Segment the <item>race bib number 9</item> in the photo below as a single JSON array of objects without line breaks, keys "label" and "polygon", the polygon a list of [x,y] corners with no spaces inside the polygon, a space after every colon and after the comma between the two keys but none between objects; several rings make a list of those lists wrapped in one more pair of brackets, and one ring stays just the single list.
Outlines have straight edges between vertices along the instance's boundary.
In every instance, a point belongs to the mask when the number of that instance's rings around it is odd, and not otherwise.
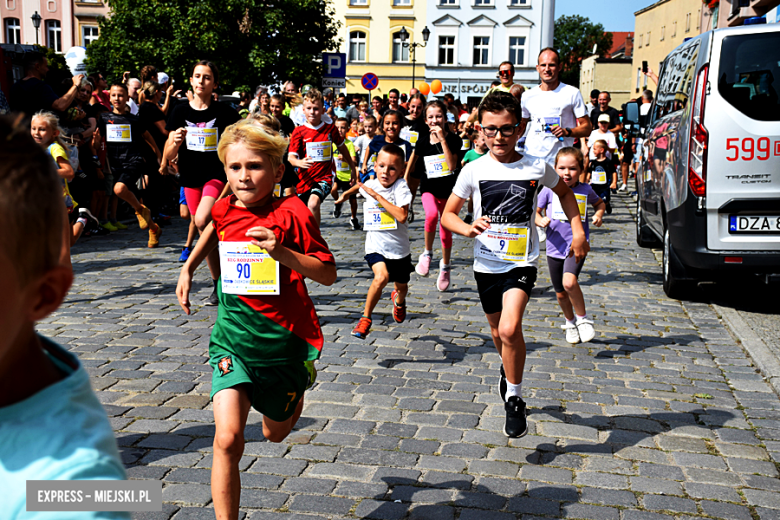
[{"label": "race bib number 9", "polygon": [[382,206],[372,199],[365,201],[363,206],[364,210],[364,223],[363,228],[367,231],[377,231],[394,230],[398,228],[398,224],[394,217],[387,212]]},{"label": "race bib number 9", "polygon": [[332,143],[329,141],[322,141],[320,142],[310,142],[306,143],[306,156],[310,158],[315,162],[327,162],[331,161],[332,155]]},{"label": "race bib number 9", "polygon": [[515,228],[509,227],[502,230],[495,230],[489,229],[477,237],[480,246],[477,252],[477,256],[490,260],[500,260],[512,262],[527,262],[528,238],[529,227],[521,227]]},{"label": "race bib number 9", "polygon": [[447,162],[444,154],[433,156],[428,156],[424,157],[424,161],[426,169],[426,174],[429,179],[448,176],[453,174]]},{"label": "race bib number 9", "polygon": [[187,130],[186,139],[187,149],[191,151],[204,152],[212,152],[217,151],[218,137],[218,128],[205,128],[189,127]]},{"label": "race bib number 9", "polygon": [[219,246],[222,292],[226,294],[247,295],[280,295],[279,272],[279,264],[264,250],[254,245],[250,242],[228,242],[220,241]]},{"label": "race bib number 9", "polygon": [[[563,210],[559,199],[557,195],[553,194],[552,206],[551,211],[552,215],[549,218],[561,221],[569,221]],[[576,199],[582,223],[585,222],[587,217],[587,195],[581,194],[575,194]]]},{"label": "race bib number 9", "polygon": [[106,141],[113,143],[128,143],[132,142],[131,125],[111,124],[106,124]]}]

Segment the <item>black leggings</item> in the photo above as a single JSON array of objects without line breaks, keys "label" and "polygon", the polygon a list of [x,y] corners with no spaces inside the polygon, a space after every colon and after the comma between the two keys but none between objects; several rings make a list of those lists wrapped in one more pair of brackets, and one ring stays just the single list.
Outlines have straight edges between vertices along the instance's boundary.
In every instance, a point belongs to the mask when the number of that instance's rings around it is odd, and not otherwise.
[{"label": "black leggings", "polygon": [[548,266],[553,287],[556,293],[560,293],[565,292],[563,281],[563,277],[565,273],[571,273],[578,278],[584,264],[584,258],[578,263],[575,259],[574,254],[564,259],[555,258],[548,255],[547,260]]}]

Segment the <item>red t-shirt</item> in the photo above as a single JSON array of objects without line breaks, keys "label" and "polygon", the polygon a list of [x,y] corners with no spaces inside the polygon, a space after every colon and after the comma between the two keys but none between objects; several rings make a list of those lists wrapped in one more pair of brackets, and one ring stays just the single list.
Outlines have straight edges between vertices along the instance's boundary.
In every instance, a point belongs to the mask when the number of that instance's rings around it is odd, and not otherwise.
[{"label": "red t-shirt", "polygon": [[[303,275],[280,263],[279,268],[280,295],[238,295],[219,292],[220,307],[217,321],[212,332],[211,341],[226,350],[257,359],[267,366],[317,359],[323,345],[323,336],[313,302],[309,296]],[[312,213],[297,196],[284,197],[262,207],[244,208],[235,205],[236,197],[232,195],[217,202],[212,209],[213,224],[220,241],[246,242],[252,240],[244,234],[251,228],[261,226],[273,231],[281,245],[301,254],[314,257],[326,263],[335,264],[335,260],[320,232]]]},{"label": "red t-shirt", "polygon": [[321,145],[323,150],[327,149],[331,155],[327,161],[315,162],[309,169],[298,169],[299,181],[297,187],[297,193],[303,193],[309,190],[318,182],[332,182],[332,143],[341,146],[343,142],[334,124],[327,124],[323,122],[316,128],[311,126],[307,123],[295,128],[290,139],[289,152],[297,154],[299,160],[303,160],[307,155],[307,143],[320,143],[329,142],[329,145]]}]

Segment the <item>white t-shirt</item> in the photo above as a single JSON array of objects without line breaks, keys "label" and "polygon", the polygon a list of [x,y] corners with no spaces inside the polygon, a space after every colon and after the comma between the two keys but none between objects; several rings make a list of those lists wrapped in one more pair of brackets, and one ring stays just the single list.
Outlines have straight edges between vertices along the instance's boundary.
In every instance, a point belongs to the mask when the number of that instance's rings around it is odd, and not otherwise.
[{"label": "white t-shirt", "polygon": [[593,148],[594,143],[598,140],[603,140],[607,142],[608,149],[606,152],[606,157],[611,160],[612,154],[610,150],[617,150],[617,144],[615,136],[609,129],[606,133],[603,133],[597,129],[592,132],[588,138],[589,156],[589,160],[595,160],[596,157]]},{"label": "white t-shirt", "polygon": [[[400,259],[410,255],[410,245],[408,233],[408,223],[397,222],[397,229],[377,231],[366,231],[365,254],[378,253],[388,259]],[[394,184],[389,187],[382,186],[378,179],[371,179],[364,184],[393,205],[401,207],[412,203],[412,195],[407,184],[403,178],[398,178]],[[360,192],[365,200],[364,204],[371,204],[376,201],[361,188]]]},{"label": "white t-shirt", "polygon": [[130,113],[133,115],[138,115],[139,107],[137,103],[131,98],[129,98],[127,103],[130,109]]},{"label": "white t-shirt", "polygon": [[372,139],[368,134],[363,134],[355,139],[353,142],[355,148],[358,155],[358,170],[362,167],[364,155]]},{"label": "white t-shirt", "polygon": [[539,243],[535,225],[535,217],[537,197],[542,185],[552,189],[559,183],[559,177],[551,165],[543,159],[525,156],[513,163],[505,164],[498,162],[489,153],[476,160],[467,164],[461,171],[453,191],[455,195],[463,199],[472,198],[474,205],[474,221],[486,214],[491,219],[491,230],[500,231],[508,229],[525,228],[527,245],[525,261],[513,261],[503,260],[495,256],[491,259],[485,257],[486,249],[480,237],[475,238],[474,251],[474,271],[484,273],[505,273],[517,267],[536,266],[539,253]]},{"label": "white t-shirt", "polygon": [[586,117],[588,113],[580,92],[576,87],[561,83],[554,91],[544,91],[538,86],[524,93],[522,100],[522,117],[530,119],[528,131],[525,143],[525,151],[529,156],[543,158],[552,164],[558,151],[564,147],[573,146],[576,138],[566,137],[561,141],[551,133],[550,128],[558,124],[564,128],[574,128],[578,126],[577,118]]}]

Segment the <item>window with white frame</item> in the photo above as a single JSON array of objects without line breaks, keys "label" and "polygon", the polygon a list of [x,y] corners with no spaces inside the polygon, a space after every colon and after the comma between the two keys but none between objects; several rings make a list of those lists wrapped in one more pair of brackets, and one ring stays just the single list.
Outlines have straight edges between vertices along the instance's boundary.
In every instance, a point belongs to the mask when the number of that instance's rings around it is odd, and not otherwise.
[{"label": "window with white frame", "polygon": [[20,24],[19,19],[15,18],[6,18],[4,22],[5,28],[5,43],[12,44],[21,44],[21,28]]},{"label": "window with white frame", "polygon": [[412,6],[412,0],[393,0],[393,6]]},{"label": "window with white frame", "polygon": [[349,0],[349,5],[352,6],[367,6],[369,0]]},{"label": "window with white frame", "polygon": [[97,40],[99,36],[99,28],[96,26],[82,26],[82,44],[85,48],[92,42]]},{"label": "window with white frame", "polygon": [[642,68],[637,68],[636,83],[636,92],[639,92],[641,79],[642,74],[641,69]]},{"label": "window with white frame", "polygon": [[473,66],[485,65],[489,65],[490,36],[477,36],[473,38]]},{"label": "window with white frame", "polygon": [[401,33],[400,31],[393,34],[392,46],[392,50],[393,56],[392,55],[393,62],[409,62],[409,46],[404,46],[401,37]]},{"label": "window with white frame", "polygon": [[516,66],[525,66],[526,44],[526,37],[519,36],[509,38],[509,61]]},{"label": "window with white frame", "polygon": [[647,33],[645,46],[649,46],[651,41],[651,33],[650,31]]},{"label": "window with white frame", "polygon": [[439,59],[438,61],[439,65],[455,65],[455,36],[439,36]]},{"label": "window with white frame", "polygon": [[484,6],[494,6],[495,4],[494,0],[474,0],[474,5],[475,7]]},{"label": "window with white frame", "polygon": [[685,33],[690,32],[691,26],[691,13],[688,13],[686,16],[686,20]]},{"label": "window with white frame", "polygon": [[362,31],[351,31],[349,34],[349,62],[364,62],[366,59],[366,33]]},{"label": "window with white frame", "polygon": [[61,25],[59,20],[46,20],[45,24],[46,30],[47,46],[55,52],[59,53],[62,52],[61,31]]},{"label": "window with white frame", "polygon": [[509,5],[510,7],[529,6],[530,4],[530,0],[509,0],[508,6]]},{"label": "window with white frame", "polygon": [[638,40],[638,48],[642,48],[643,44],[643,42],[644,34],[640,34],[637,40]]},{"label": "window with white frame", "polygon": [[439,0],[439,6],[457,6],[458,4],[458,0]]}]

